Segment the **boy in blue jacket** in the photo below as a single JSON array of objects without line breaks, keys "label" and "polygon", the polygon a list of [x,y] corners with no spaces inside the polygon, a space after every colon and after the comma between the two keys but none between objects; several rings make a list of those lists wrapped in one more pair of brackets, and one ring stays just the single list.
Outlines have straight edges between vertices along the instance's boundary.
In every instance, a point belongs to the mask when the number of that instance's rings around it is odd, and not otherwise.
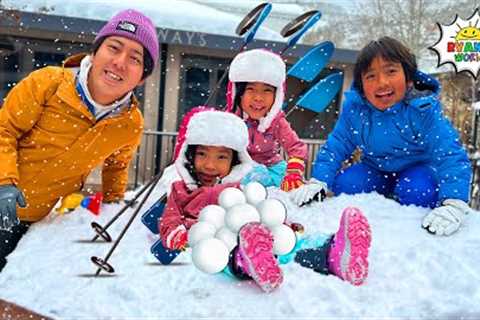
[{"label": "boy in blue jacket", "polygon": [[[424,217],[422,225],[429,232],[439,235],[449,235],[458,230],[465,216],[470,210],[468,206],[471,165],[456,131],[444,116],[439,98],[440,86],[436,80],[417,70],[416,57],[402,44],[388,36],[368,44],[359,54],[354,69],[354,79],[351,91],[347,92],[342,112],[326,143],[318,152],[313,167],[313,181],[292,194],[293,199],[299,205],[309,201],[321,191],[326,192],[329,188],[336,195],[343,193],[352,194],[375,191],[381,194],[392,197],[401,204],[407,205],[411,204],[435,208]],[[362,161],[340,172],[342,162],[350,157],[356,148],[362,151]]]}]

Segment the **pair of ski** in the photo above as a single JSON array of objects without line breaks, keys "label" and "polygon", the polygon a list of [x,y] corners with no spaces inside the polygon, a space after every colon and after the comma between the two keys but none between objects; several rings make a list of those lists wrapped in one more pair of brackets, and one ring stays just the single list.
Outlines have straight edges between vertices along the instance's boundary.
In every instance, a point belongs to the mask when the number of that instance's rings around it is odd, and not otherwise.
[{"label": "pair of ski", "polygon": [[[284,109],[293,128],[302,128],[320,112],[326,108],[337,94],[343,83],[343,76],[339,73],[333,73],[324,78],[319,80],[320,73],[328,63],[334,51],[334,44],[327,41],[317,45],[310,50],[289,69],[287,75],[287,97]],[[291,37],[279,53],[281,55],[288,49],[294,46],[303,35],[320,19],[321,15],[319,11],[310,11],[301,15],[290,22],[281,31],[282,37]],[[268,3],[263,3],[251,11],[240,23],[236,30],[237,35],[246,35],[241,50],[244,50],[248,43],[252,41],[260,25],[267,18],[272,6]],[[158,221],[162,217],[167,197],[163,196],[142,215],[142,221],[149,230],[155,234],[159,234]],[[181,252],[180,250],[169,250],[163,246],[160,238],[151,247],[152,254],[164,265],[170,264]],[[205,104],[208,105],[223,81],[223,76]],[[228,73],[224,71],[224,76]]]}]

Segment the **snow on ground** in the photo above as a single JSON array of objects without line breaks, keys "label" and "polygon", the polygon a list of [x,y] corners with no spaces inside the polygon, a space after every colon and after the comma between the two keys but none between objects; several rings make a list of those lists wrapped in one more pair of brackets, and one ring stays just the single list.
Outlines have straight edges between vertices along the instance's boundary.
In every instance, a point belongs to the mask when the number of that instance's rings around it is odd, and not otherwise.
[{"label": "snow on ground", "polygon": [[[464,227],[455,235],[444,238],[430,235],[420,228],[421,219],[429,210],[412,206],[405,207],[374,193],[354,196],[340,196],[304,209],[299,209],[288,203],[290,219],[304,224],[307,232],[332,232],[336,230],[341,212],[347,205],[360,207],[371,222],[373,238],[370,260],[370,276],[363,286],[355,287],[332,276],[325,276],[291,263],[283,267],[285,280],[279,289],[269,294],[262,293],[252,282],[239,282],[223,274],[213,275],[203,274],[192,265],[188,251],[180,256],[171,266],[160,265],[149,252],[149,246],[155,239],[137,218],[109,260],[116,269],[116,275],[93,277],[96,267],[89,261],[92,255],[104,257],[112,245],[105,243],[90,243],[93,233],[89,226],[93,216],[82,208],[62,217],[54,214],[33,226],[10,257],[9,262],[0,275],[0,297],[57,319],[168,318],[355,318],[410,318],[421,319],[480,318],[480,273],[478,269],[480,262],[480,214],[476,212],[468,217]],[[99,222],[105,222],[119,210],[119,205],[103,205]],[[130,215],[128,211],[112,228],[111,234],[117,236]],[[274,189],[272,196],[288,202],[286,194]],[[147,204],[154,203],[154,195]]]}]

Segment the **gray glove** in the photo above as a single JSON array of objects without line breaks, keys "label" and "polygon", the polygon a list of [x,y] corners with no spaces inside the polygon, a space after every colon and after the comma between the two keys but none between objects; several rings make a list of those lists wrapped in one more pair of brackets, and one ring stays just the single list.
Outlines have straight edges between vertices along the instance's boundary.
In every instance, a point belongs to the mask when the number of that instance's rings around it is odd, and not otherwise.
[{"label": "gray glove", "polygon": [[0,188],[0,230],[9,230],[15,225],[19,224],[19,220],[16,213],[16,204],[18,203],[20,207],[25,207],[26,203],[23,195],[21,191],[17,189],[14,185],[2,185]]},{"label": "gray glove", "polygon": [[313,178],[306,183],[293,191],[290,192],[290,196],[293,202],[300,207],[307,205],[314,201],[322,201],[325,199],[328,189],[327,184],[321,181],[317,180]]}]

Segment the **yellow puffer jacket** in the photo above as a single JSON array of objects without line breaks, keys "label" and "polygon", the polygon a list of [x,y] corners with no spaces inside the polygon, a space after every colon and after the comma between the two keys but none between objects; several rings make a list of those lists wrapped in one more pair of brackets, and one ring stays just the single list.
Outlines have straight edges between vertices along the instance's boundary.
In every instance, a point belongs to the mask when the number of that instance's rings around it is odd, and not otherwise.
[{"label": "yellow puffer jacket", "polygon": [[0,109],[0,185],[14,184],[22,190],[27,202],[27,208],[18,208],[17,213],[20,220],[33,222],[41,219],[48,214],[59,198],[81,189],[86,178],[93,168],[103,163],[102,178],[104,197],[107,201],[122,198],[126,188],[128,179],[128,166],[141,140],[143,129],[143,118],[138,108],[138,103],[134,98],[131,105],[123,109],[120,113],[97,122],[79,97],[75,88],[75,76],[69,67],[78,66],[83,56],[75,56],[66,61],[64,67],[47,67],[33,72],[14,87],[9,93]]}]

